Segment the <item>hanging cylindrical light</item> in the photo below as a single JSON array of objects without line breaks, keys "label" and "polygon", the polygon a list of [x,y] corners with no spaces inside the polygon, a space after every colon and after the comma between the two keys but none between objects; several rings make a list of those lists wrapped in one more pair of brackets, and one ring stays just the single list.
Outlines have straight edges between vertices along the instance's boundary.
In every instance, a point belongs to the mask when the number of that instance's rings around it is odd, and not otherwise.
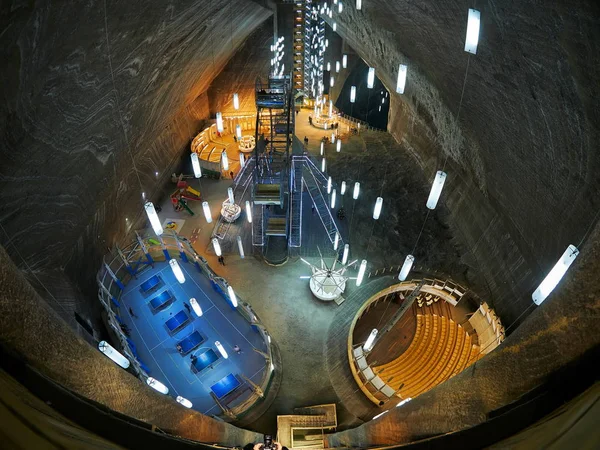
[{"label": "hanging cylindrical light", "polygon": [[340,62],[338,61],[337,60],[335,65],[336,69],[336,73],[339,73],[340,71]]},{"label": "hanging cylindrical light", "polygon": [[324,143],[325,142],[321,141],[320,148],[320,155],[323,156],[324,152]]},{"label": "hanging cylindrical light", "polygon": [[130,365],[130,361],[113,347],[104,340],[99,342],[98,347],[99,351],[100,351],[118,365],[126,370]]},{"label": "hanging cylindrical light", "polygon": [[238,248],[241,259],[244,259],[245,257],[242,240],[241,236],[237,236],[236,241],[237,239]]},{"label": "hanging cylindrical light", "polygon": [[197,316],[200,317],[203,315],[203,312],[196,298],[191,297],[193,298],[190,298],[190,304],[192,309]]},{"label": "hanging cylindrical light", "polygon": [[355,182],[354,186],[353,195],[353,199],[355,199],[356,200],[358,198],[360,190],[360,184],[359,182]]},{"label": "hanging cylindrical light", "polygon": [[322,172],[325,172],[326,168],[326,161],[325,156],[322,160],[321,167]]},{"label": "hanging cylindrical light", "polygon": [[328,177],[327,186],[327,194],[330,194],[332,189],[332,177],[330,176]]},{"label": "hanging cylindrical light", "polygon": [[192,408],[193,405],[191,401],[181,396],[177,396],[176,399],[176,401],[186,408]]},{"label": "hanging cylindrical light", "polygon": [[180,284],[183,284],[185,281],[185,277],[181,268],[178,263],[179,262],[175,259],[169,259],[169,264],[173,273]]},{"label": "hanging cylindrical light", "polygon": [[334,78],[332,75],[330,78],[330,87],[333,87],[334,85]]},{"label": "hanging cylindrical light", "polygon": [[346,188],[346,182],[344,181],[342,181],[341,185],[340,194],[343,195],[345,194]]},{"label": "hanging cylindrical light", "polygon": [[146,202],[144,206],[147,215],[151,225],[156,235],[161,235],[164,231],[160,222],[159,218],[157,214],[154,206],[152,202]]},{"label": "hanging cylindrical light", "polygon": [[235,203],[234,199],[234,195],[233,190],[230,186],[227,190],[229,203],[233,205]]},{"label": "hanging cylindrical light", "polygon": [[245,158],[243,153],[240,153],[239,157],[240,167],[243,169],[245,165]]},{"label": "hanging cylindrical light", "polygon": [[203,211],[204,215],[207,222],[207,223],[211,223],[212,222],[212,218],[210,209],[209,205],[207,201],[205,201],[202,203]]},{"label": "hanging cylindrical light", "polygon": [[195,178],[199,178],[202,176],[201,167],[199,161],[199,159],[197,153],[193,152],[192,154],[191,152],[191,158],[193,170]]},{"label": "hanging cylindrical light", "polygon": [[445,181],[446,177],[446,173],[442,171],[437,171],[436,176],[433,182],[429,197],[426,204],[427,208],[431,210],[435,209],[441,194]]},{"label": "hanging cylindrical light", "polygon": [[332,133],[331,136],[331,143],[335,143],[336,139],[335,133]]},{"label": "hanging cylindrical light", "polygon": [[370,89],[374,87],[375,73],[375,68],[370,67],[368,70],[367,85],[368,88]]},{"label": "hanging cylindrical light", "polygon": [[356,281],[356,286],[360,286],[361,282],[362,283],[366,269],[367,263],[368,262],[364,259],[363,259],[360,265]]},{"label": "hanging cylindrical light", "polygon": [[474,54],[476,54],[479,36],[480,26],[480,11],[473,9],[468,9],[468,20],[464,51]]},{"label": "hanging cylindrical light", "polygon": [[327,71],[330,71],[331,70],[331,66],[330,62],[327,62]]},{"label": "hanging cylindrical light", "polygon": [[161,393],[166,395],[169,391],[167,387],[164,384],[157,380],[152,377],[148,377],[145,382],[151,387],[157,391]]},{"label": "hanging cylindrical light", "polygon": [[215,345],[221,355],[224,359],[228,359],[228,355],[226,351],[222,345],[219,341],[215,341]]},{"label": "hanging cylindrical light", "polygon": [[348,260],[349,254],[349,244],[345,244],[342,258],[342,264],[346,264]]},{"label": "hanging cylindrical light", "polygon": [[338,5],[338,13],[342,13],[343,9],[343,6],[341,2],[339,2]]},{"label": "hanging cylindrical light", "polygon": [[233,96],[233,106],[235,110],[238,110],[239,108],[239,98],[238,93],[234,93]]},{"label": "hanging cylindrical light", "polygon": [[247,220],[248,220],[249,223],[252,223],[252,210],[251,206],[250,201],[247,200],[245,203]]},{"label": "hanging cylindrical light", "polygon": [[227,154],[225,150],[223,150],[221,158],[222,162],[222,166],[225,171],[229,170],[229,163]]},{"label": "hanging cylindrical light", "polygon": [[363,346],[363,350],[366,352],[370,352],[373,347],[378,333],[378,329],[373,329],[367,339],[364,345]]},{"label": "hanging cylindrical light", "polygon": [[347,67],[347,56],[345,53],[342,58],[342,66],[345,70]]},{"label": "hanging cylindrical light", "polygon": [[333,103],[331,99],[329,102],[329,111],[330,117],[333,113]]},{"label": "hanging cylindrical light", "polygon": [[241,139],[242,137],[242,130],[240,124],[236,125],[236,135],[238,139]]},{"label": "hanging cylindrical light", "polygon": [[333,32],[336,32],[337,28],[337,24],[335,21],[332,26]]},{"label": "hanging cylindrical light", "polygon": [[362,8],[362,0],[356,0],[356,8],[357,10],[361,10]]},{"label": "hanging cylindrical light", "polygon": [[340,237],[338,232],[336,231],[334,239],[334,244],[333,249],[337,251],[339,244]]},{"label": "hanging cylindrical light", "polygon": [[332,191],[331,196],[331,209],[333,209],[335,208],[336,198],[336,191],[335,187]]},{"label": "hanging cylindrical light", "polygon": [[379,217],[382,209],[383,199],[382,197],[377,197],[373,213],[373,219],[377,220]]},{"label": "hanging cylindrical light", "polygon": [[412,255],[407,255],[398,276],[399,281],[405,281],[412,267],[415,260],[414,256]]},{"label": "hanging cylindrical light", "polygon": [[217,131],[220,133],[222,133],[224,128],[223,127],[223,121],[221,112],[217,112],[216,115],[216,119]]},{"label": "hanging cylindrical light", "polygon": [[339,138],[336,143],[336,151],[339,152],[341,151],[341,141]]},{"label": "hanging cylindrical light", "polygon": [[403,64],[400,64],[399,67],[397,82],[396,92],[403,95],[404,91],[406,82],[407,72],[407,66]]},{"label": "hanging cylindrical light", "polygon": [[219,258],[222,254],[220,243],[219,243],[217,238],[216,237],[211,240],[215,253]]},{"label": "hanging cylindrical light", "polygon": [[237,308],[238,304],[237,298],[232,286],[228,286],[227,291],[228,289],[228,294],[231,302],[233,306]]},{"label": "hanging cylindrical light", "polygon": [[350,102],[353,103],[355,102],[356,98],[356,86],[351,86],[350,97]]},{"label": "hanging cylindrical light", "polygon": [[578,255],[580,251],[573,245],[569,245],[559,260],[531,296],[536,305],[540,305],[555,288]]}]

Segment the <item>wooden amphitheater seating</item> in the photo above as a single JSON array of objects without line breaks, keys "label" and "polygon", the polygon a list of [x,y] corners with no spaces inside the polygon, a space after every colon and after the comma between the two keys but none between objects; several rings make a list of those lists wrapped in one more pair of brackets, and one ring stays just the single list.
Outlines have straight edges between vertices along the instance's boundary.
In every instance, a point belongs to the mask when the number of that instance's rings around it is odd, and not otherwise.
[{"label": "wooden amphitheater seating", "polygon": [[416,311],[428,311],[428,314],[418,313],[416,329],[412,342],[406,351],[396,359],[385,364],[373,367],[373,372],[392,388],[398,391],[403,398],[409,397],[413,398],[443,382],[466,368],[480,357],[479,346],[473,345],[472,338],[466,333],[465,329],[447,317],[437,313],[446,313],[444,301],[435,302],[428,307],[420,308]]}]

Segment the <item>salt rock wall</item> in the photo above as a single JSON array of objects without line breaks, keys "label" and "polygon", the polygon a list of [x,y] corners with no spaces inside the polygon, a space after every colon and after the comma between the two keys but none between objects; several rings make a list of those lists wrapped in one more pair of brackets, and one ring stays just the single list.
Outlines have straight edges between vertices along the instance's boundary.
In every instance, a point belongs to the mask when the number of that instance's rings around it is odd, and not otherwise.
[{"label": "salt rock wall", "polygon": [[202,123],[209,116],[207,90],[211,82],[250,33],[271,15],[271,11],[249,0],[187,2],[182,0],[163,2],[92,0],[87,2],[5,1],[0,8],[2,62],[0,87],[3,99],[0,109],[0,242],[22,269],[34,272],[51,268],[64,269],[94,302],[94,279],[105,250],[134,228],[142,213],[143,193],[152,200],[158,186],[164,182]]},{"label": "salt rock wall", "polygon": [[464,262],[480,272],[471,282],[496,309],[506,323],[511,323],[532,304],[530,294],[569,244],[584,244],[600,206],[600,179],[597,175],[600,164],[597,149],[600,106],[599,96],[600,54],[597,46],[600,36],[600,11],[597,3],[590,1],[580,2],[576,8],[560,2],[539,3],[510,1],[500,5],[490,2],[477,3],[481,14],[481,31],[477,55],[470,55],[463,51],[467,20],[467,5],[455,2],[421,2],[372,0],[364,3],[361,12],[349,7],[329,21],[336,20],[338,32],[376,72],[390,92],[394,93],[399,62],[409,65],[405,95],[392,94],[388,131],[417,158],[430,180],[445,165],[448,177],[442,200],[451,211],[453,232],[464,247]]},{"label": "salt rock wall", "polygon": [[[255,95],[256,78],[260,77],[263,83],[267,82],[272,54],[270,47],[273,43],[273,25],[272,20],[268,20],[250,35],[211,84],[208,91],[211,116],[220,111],[224,117],[232,115],[256,115]],[[233,104],[233,93],[238,93],[239,101],[239,109],[235,110]]]}]

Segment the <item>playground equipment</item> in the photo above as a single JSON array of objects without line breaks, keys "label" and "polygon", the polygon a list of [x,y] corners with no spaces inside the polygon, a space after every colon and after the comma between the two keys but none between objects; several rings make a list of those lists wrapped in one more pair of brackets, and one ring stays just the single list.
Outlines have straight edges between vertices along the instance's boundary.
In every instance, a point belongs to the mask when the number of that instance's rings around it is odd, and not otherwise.
[{"label": "playground equipment", "polygon": [[177,190],[171,194],[171,201],[174,208],[177,212],[181,211],[184,209],[193,216],[194,214],[192,210],[188,206],[187,202],[191,200],[196,201],[202,201],[201,193],[189,186],[187,182],[182,179],[184,175],[179,175],[177,183]]}]

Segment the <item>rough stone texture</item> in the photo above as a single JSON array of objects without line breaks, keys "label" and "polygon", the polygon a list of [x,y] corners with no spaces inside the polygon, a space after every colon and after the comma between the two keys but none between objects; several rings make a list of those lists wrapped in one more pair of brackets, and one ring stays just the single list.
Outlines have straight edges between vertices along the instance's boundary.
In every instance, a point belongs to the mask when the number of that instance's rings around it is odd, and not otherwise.
[{"label": "rough stone texture", "polygon": [[87,297],[94,302],[94,279],[104,251],[134,226],[136,217],[142,216],[142,192],[152,199],[157,184],[166,180],[208,113],[207,88],[245,38],[270,15],[270,11],[249,0],[232,0],[225,4],[216,1],[191,3],[179,0],[160,2],[92,0],[83,4],[76,2],[4,2],[0,10],[2,59],[2,94],[4,101],[0,107],[0,143],[2,163],[0,170],[0,241],[20,267],[29,271],[64,268],[69,277],[75,278]]},{"label": "rough stone texture", "polygon": [[[270,48],[273,42],[273,25],[272,20],[268,20],[254,32],[243,44],[220,73],[211,83],[208,92],[211,116],[220,111],[224,116],[231,115],[256,115],[255,92],[255,83],[258,75],[265,83],[270,67],[270,59],[272,55]],[[240,105],[237,111],[233,108],[233,93],[238,93]]]},{"label": "rough stone texture", "polygon": [[[516,319],[531,302],[530,293],[568,245],[580,243],[600,206],[597,194],[599,188],[597,143],[600,132],[597,118],[600,111],[597,81],[600,69],[597,45],[600,31],[598,5],[590,0],[576,6],[557,3],[503,2],[501,6],[488,2],[476,6],[482,13],[481,37],[477,55],[470,56],[463,51],[468,5],[455,2],[422,2],[373,0],[365,3],[361,12],[347,7],[342,15],[334,15],[339,32],[368,64],[377,68],[377,75],[391,92],[395,92],[398,63],[408,63],[409,71],[405,96],[393,94],[388,129],[421,163],[430,180],[447,159],[448,179],[443,198],[453,217],[453,231],[465,247],[466,264],[478,268],[480,274],[471,281],[483,291],[504,320],[509,323]],[[463,84],[462,106],[458,117]]]},{"label": "rough stone texture", "polygon": [[3,249],[0,250],[0,344],[8,350],[16,353],[36,369],[72,391],[98,402],[114,410],[154,425],[172,434],[209,443],[218,443],[231,446],[263,441],[258,434],[240,429],[181,406],[171,398],[160,394],[145,386],[141,381],[122,369],[78,337],[37,294]]},{"label": "rough stone texture", "polygon": [[600,322],[600,283],[597,276],[600,271],[600,227],[596,227],[581,255],[565,278],[559,289],[544,302],[541,307],[537,307],[518,329],[507,338],[501,346],[458,375],[415,399],[401,408],[392,408],[385,416],[354,429],[333,434],[328,436],[329,447],[350,446],[363,448],[369,445],[389,445],[439,435],[473,426],[484,421],[489,412],[508,404],[539,385],[555,370],[580,357],[588,350],[600,345],[600,336],[596,331]]}]

